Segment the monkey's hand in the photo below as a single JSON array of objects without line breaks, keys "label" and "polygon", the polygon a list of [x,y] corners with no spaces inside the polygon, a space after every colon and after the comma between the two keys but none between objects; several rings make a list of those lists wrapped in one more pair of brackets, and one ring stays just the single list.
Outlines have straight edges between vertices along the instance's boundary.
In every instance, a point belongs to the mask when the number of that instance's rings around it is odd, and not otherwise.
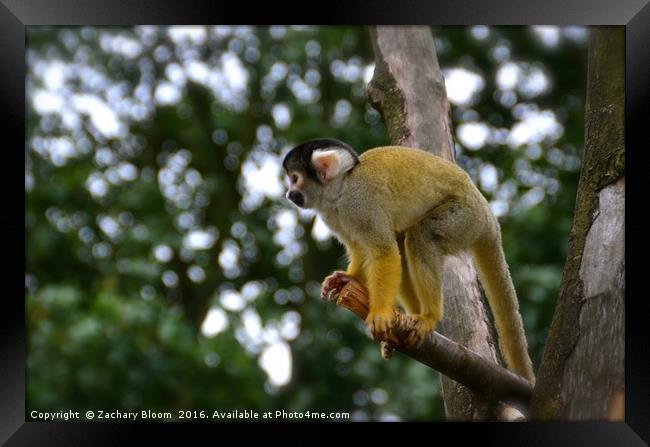
[{"label": "monkey's hand", "polygon": [[347,284],[355,278],[342,271],[336,271],[324,279],[321,288],[321,296],[322,300],[335,301],[342,288]]},{"label": "monkey's hand", "polygon": [[390,338],[394,322],[394,314],[392,310],[385,312],[369,312],[366,318],[367,325],[373,337],[374,341],[387,340]]}]

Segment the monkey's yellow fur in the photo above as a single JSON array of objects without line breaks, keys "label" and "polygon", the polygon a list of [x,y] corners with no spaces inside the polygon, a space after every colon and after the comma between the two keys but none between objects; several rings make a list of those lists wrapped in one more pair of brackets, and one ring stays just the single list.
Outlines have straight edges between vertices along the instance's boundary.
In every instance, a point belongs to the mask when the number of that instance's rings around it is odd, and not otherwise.
[{"label": "monkey's yellow fur", "polygon": [[[419,149],[391,146],[368,150],[359,157],[359,163],[330,179],[323,175],[324,185],[317,194],[310,190],[306,201],[318,211],[325,222],[345,245],[350,259],[346,275],[352,276],[369,289],[369,313],[366,320],[373,334],[380,338],[391,329],[394,308],[398,299],[407,312],[418,319],[417,344],[443,317],[442,274],[444,256],[466,251],[472,255],[494,316],[502,354],[509,368],[534,383],[534,378],[516,295],[502,249],[500,227],[487,202],[465,171],[453,163]],[[334,151],[321,153],[314,162],[317,172],[333,172],[341,159]],[[300,186],[309,191],[301,179]]]}]

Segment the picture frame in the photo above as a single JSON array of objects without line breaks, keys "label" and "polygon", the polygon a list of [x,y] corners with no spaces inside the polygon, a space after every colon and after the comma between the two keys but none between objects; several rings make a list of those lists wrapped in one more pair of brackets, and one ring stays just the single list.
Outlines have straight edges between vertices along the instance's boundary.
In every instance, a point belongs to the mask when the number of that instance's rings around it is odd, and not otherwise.
[{"label": "picture frame", "polygon": [[[639,200],[638,210],[643,208],[641,177],[644,164],[641,157],[645,152],[640,131],[648,121],[649,78],[650,7],[645,0],[625,0],[614,3],[576,0],[477,2],[461,0],[389,2],[333,1],[326,4],[311,4],[286,10],[274,2],[246,5],[218,1],[204,2],[189,0],[182,2],[142,0],[138,1],[2,0],[0,7],[0,68],[2,83],[0,98],[3,128],[11,139],[4,152],[12,157],[2,177],[5,207],[1,223],[7,243],[5,274],[6,284],[18,287],[24,276],[15,257],[26,256],[17,234],[25,229],[21,216],[25,208],[25,194],[19,172],[16,147],[25,144],[25,30],[30,25],[124,25],[147,24],[254,23],[306,23],[334,24],[340,22],[362,24],[500,25],[529,24],[626,26],[626,137],[627,155],[626,176],[631,183],[629,201]],[[646,445],[650,440],[650,376],[648,328],[642,308],[643,298],[629,288],[640,276],[638,270],[643,263],[638,243],[626,244],[626,284],[630,299],[626,300],[626,374],[625,423],[595,422],[467,423],[438,424],[434,427],[416,427],[441,439],[448,437],[456,442],[471,438],[501,445]],[[0,371],[0,440],[10,445],[66,445],[75,444],[110,445],[142,435],[150,442],[155,438],[180,441],[205,436],[225,435],[224,430],[233,430],[230,434],[243,437],[258,431],[241,424],[153,423],[25,422],[25,364],[26,336],[24,303],[12,287],[6,290],[1,316]],[[405,428],[397,424],[372,424],[372,434],[402,439],[403,430],[413,430],[412,424]],[[282,436],[291,436],[282,422],[261,427]],[[626,232],[631,231],[633,241],[638,241],[633,232],[644,223],[627,218]],[[337,431],[321,423],[314,429],[331,436]],[[357,430],[345,424],[336,424],[346,430]],[[300,424],[313,437],[313,428]]]}]

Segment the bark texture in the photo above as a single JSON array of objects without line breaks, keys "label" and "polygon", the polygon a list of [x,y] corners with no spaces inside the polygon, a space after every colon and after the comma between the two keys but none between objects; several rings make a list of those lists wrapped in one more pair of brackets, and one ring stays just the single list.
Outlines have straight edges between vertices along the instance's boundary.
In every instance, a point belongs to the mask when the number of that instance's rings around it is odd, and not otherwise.
[{"label": "bark texture", "polygon": [[623,416],[624,376],[624,317],[625,287],[624,230],[625,218],[624,75],[625,27],[596,27],[591,30],[589,49],[584,153],[568,256],[564,271],[559,297],[538,375],[532,408],[533,418],[570,420],[603,419],[621,420]]},{"label": "bark texture", "polygon": [[[438,63],[430,27],[379,26],[370,28],[376,63],[374,75],[368,87],[369,102],[382,114],[392,144],[419,148],[454,161],[454,150],[449,103],[447,98],[443,76]],[[465,346],[490,361],[499,364],[492,328],[488,319],[478,286],[476,272],[468,256],[448,257],[444,271],[444,318],[437,328],[441,333]],[[497,408],[488,400],[442,374],[441,385],[446,417],[450,420],[487,420],[497,418]]]}]

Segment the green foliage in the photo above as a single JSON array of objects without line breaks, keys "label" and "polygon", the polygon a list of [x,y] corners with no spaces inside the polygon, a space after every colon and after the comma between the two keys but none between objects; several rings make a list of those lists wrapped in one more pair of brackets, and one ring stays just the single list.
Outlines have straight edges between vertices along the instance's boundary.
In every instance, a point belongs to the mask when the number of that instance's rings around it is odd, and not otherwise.
[{"label": "green foliage", "polygon": [[[27,409],[216,410],[350,411],[355,419],[437,420],[443,416],[437,373],[400,355],[386,363],[355,316],[318,300],[320,280],[333,269],[344,267],[343,249],[322,236],[311,215],[297,212],[284,201],[278,162],[286,149],[306,139],[327,136],[342,139],[361,151],[387,142],[381,118],[366,102],[363,77],[371,74],[372,50],[366,29],[358,27],[215,27],[28,28],[28,103],[26,185],[28,365]],[[508,204],[501,216],[505,249],[520,300],[534,360],[539,361],[552,313],[565,257],[578,175],[577,155],[582,144],[585,59],[585,44],[568,41],[552,49],[538,45],[530,29],[521,27],[489,28],[488,36],[478,40],[466,27],[434,29],[441,67],[466,69],[481,77],[484,86],[466,102],[452,102],[460,163],[482,187],[489,200]],[[524,119],[520,111],[534,106],[538,112],[551,111],[562,132],[518,145],[490,137],[475,149],[462,137],[463,123],[487,123],[493,130],[513,131]],[[517,86],[504,90],[494,79],[508,61],[541,68],[550,86],[531,96]],[[278,385],[267,370],[290,365],[289,382]],[[481,179],[487,163],[497,169],[494,185]],[[513,104],[504,105],[506,90],[518,96]],[[493,57],[497,48],[507,48],[508,58]]]}]

